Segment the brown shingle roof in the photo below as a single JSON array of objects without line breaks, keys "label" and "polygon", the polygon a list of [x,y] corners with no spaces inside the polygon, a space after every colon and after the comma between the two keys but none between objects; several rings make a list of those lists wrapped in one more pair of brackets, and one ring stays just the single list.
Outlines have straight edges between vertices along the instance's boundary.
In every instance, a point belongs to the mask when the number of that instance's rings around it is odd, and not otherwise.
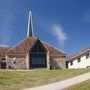
[{"label": "brown shingle roof", "polygon": [[0,47],[0,57],[5,57],[6,51],[11,48],[7,47]]},{"label": "brown shingle roof", "polygon": [[[37,41],[38,39],[30,37],[27,38],[21,42],[13,48],[9,49],[7,52],[7,54],[26,54],[33,46]],[[44,46],[50,53],[50,55],[57,56],[65,56],[65,52],[64,54],[63,52],[56,49],[50,45],[49,45],[44,42],[40,40],[41,42]]]},{"label": "brown shingle roof", "polygon": [[27,38],[18,44],[14,47],[8,50],[7,53],[8,54],[26,54],[29,49],[34,45],[37,40],[37,39],[30,37]]},{"label": "brown shingle roof", "polygon": [[62,57],[66,55],[64,52],[59,50],[48,44],[42,41],[43,45],[49,50],[51,56],[58,57],[58,56],[62,56]]}]

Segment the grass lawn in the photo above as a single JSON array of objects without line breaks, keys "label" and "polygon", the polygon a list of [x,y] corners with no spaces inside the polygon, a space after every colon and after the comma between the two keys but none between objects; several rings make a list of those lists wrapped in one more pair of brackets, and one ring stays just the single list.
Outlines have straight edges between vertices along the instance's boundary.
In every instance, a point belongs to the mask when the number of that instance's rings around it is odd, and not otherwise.
[{"label": "grass lawn", "polygon": [[30,71],[12,71],[0,70],[0,90],[20,90],[24,88],[32,87],[36,86],[50,83],[62,80],[76,76],[87,72],[90,72],[90,69],[68,69],[64,70],[46,70]]},{"label": "grass lawn", "polygon": [[85,81],[81,83],[74,85],[63,90],[90,90],[90,80],[86,80],[88,81]]}]

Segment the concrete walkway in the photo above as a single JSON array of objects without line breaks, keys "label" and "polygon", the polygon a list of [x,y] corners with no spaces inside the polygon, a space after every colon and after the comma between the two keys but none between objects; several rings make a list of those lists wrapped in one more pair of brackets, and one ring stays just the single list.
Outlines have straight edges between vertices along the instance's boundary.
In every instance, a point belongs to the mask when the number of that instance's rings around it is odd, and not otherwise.
[{"label": "concrete walkway", "polygon": [[32,88],[26,89],[23,90],[61,90],[65,88],[73,85],[84,81],[90,79],[90,71],[89,73],[83,74],[69,79],[62,81],[61,81],[54,83],[45,85]]}]

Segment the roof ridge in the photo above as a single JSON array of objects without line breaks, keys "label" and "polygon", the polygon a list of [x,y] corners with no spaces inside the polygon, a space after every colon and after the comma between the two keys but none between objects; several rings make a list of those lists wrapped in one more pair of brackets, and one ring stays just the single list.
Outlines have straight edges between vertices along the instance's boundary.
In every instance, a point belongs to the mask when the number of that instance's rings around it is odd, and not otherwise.
[{"label": "roof ridge", "polygon": [[82,50],[71,56],[70,57],[69,59],[72,59],[79,56],[80,55],[84,54],[85,53],[89,51],[87,50],[90,50],[89,46],[88,48],[86,48]]}]

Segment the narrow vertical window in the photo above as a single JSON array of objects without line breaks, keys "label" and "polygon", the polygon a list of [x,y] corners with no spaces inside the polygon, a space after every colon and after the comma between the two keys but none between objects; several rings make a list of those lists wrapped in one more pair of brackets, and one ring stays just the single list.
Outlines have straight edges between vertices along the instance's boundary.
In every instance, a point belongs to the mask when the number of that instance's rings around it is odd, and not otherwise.
[{"label": "narrow vertical window", "polygon": [[70,61],[70,65],[72,66],[73,65],[73,61]]},{"label": "narrow vertical window", "polygon": [[86,59],[90,58],[89,57],[89,53],[86,54]]},{"label": "narrow vertical window", "polygon": [[77,61],[78,63],[81,62],[81,58],[78,58]]}]

